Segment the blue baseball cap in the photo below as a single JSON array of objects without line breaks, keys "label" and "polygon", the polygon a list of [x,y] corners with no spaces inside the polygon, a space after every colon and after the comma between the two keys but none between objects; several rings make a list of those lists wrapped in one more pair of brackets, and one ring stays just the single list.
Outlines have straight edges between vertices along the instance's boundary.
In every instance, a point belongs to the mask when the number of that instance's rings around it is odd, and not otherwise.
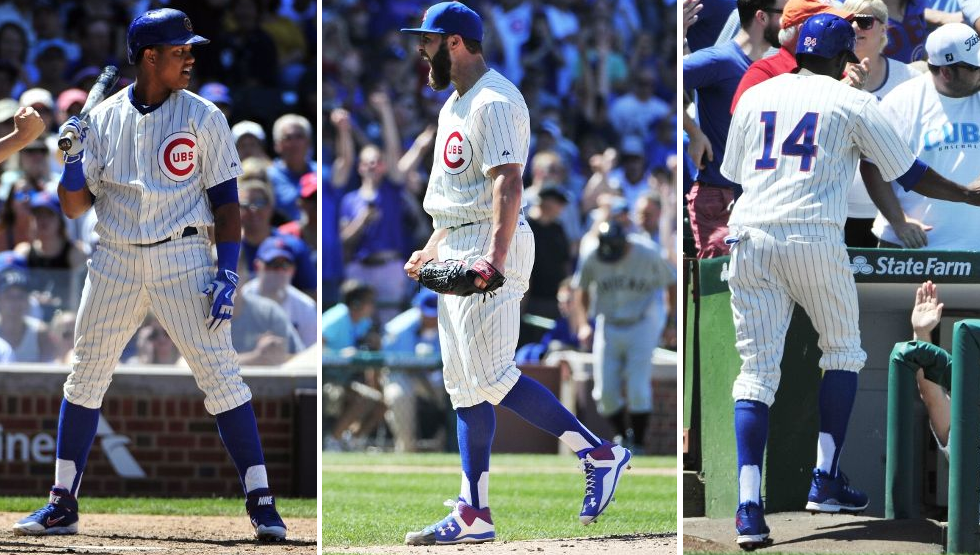
[{"label": "blue baseball cap", "polygon": [[413,306],[419,309],[423,316],[430,317],[438,317],[438,296],[435,292],[425,288],[422,288],[420,292],[415,296],[412,302]]},{"label": "blue baseball cap", "polygon": [[842,52],[847,52],[849,61],[853,63],[860,62],[853,51],[856,44],[856,36],[850,22],[836,15],[829,13],[820,13],[809,18],[800,26],[796,54],[810,54],[825,58],[833,58]]},{"label": "blue baseball cap", "polygon": [[284,258],[291,263],[295,263],[295,255],[282,238],[273,236],[265,239],[260,245],[257,250],[256,257],[264,263],[269,263],[278,258]]},{"label": "blue baseball cap", "polygon": [[30,202],[30,208],[32,209],[45,208],[57,214],[61,215],[60,201],[56,195],[47,191],[36,191],[31,193]]},{"label": "blue baseball cap", "polygon": [[201,86],[198,92],[198,95],[215,104],[225,104],[230,106],[232,105],[232,101],[228,87],[223,84],[216,82],[210,82]]},{"label": "blue baseball cap", "polygon": [[423,20],[421,26],[417,28],[404,28],[400,31],[414,34],[433,33],[448,35],[458,34],[464,38],[482,42],[483,36],[483,25],[481,17],[474,11],[460,2],[451,1],[436,4],[427,9],[423,16]]}]

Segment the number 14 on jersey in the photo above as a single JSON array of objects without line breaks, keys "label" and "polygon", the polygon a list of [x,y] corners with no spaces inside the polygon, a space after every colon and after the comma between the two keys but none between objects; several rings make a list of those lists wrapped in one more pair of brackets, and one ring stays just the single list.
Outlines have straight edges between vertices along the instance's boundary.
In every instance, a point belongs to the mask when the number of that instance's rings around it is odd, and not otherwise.
[{"label": "number 14 on jersey", "polygon": [[[813,160],[817,153],[817,146],[815,140],[819,114],[814,112],[807,112],[803,116],[782,142],[779,154],[783,156],[795,156],[800,158],[800,171],[808,172],[812,170]],[[775,139],[777,112],[773,111],[763,111],[760,120],[764,127],[762,156],[755,161],[755,170],[774,170],[777,166],[777,158],[773,156],[773,150]]]}]

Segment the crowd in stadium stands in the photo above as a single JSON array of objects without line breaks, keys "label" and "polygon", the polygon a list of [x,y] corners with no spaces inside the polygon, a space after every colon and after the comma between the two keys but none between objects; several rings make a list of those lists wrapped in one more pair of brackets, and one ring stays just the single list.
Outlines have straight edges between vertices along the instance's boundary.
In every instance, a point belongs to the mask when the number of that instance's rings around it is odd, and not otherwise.
[{"label": "crowd in stadium stands", "polygon": [[[805,19],[827,8],[828,3],[811,0],[682,0],[684,45],[683,76],[685,103],[691,106],[684,115],[685,144],[683,182],[688,217],[684,220],[684,254],[703,259],[727,255],[728,216],[742,189],[719,173],[731,118],[742,92],[753,85],[794,68],[797,31]],[[955,22],[980,31],[980,0],[843,0],[829,3],[854,15],[853,27],[857,38],[855,52],[859,59],[869,59],[869,72],[861,88],[881,100],[902,83],[930,72],[946,62],[933,60],[932,70],[928,64],[927,37],[941,26]],[[848,191],[847,217],[844,232],[846,246],[864,248],[905,248],[871,200],[859,171]],[[959,220],[949,211],[970,210],[942,201],[933,201],[914,193],[899,196],[908,221],[926,225],[926,248],[958,250],[977,250],[973,235],[941,224],[945,221]],[[948,178],[959,163],[952,154],[947,160],[929,159],[929,165]],[[953,83],[970,80],[969,73],[953,75]],[[943,132],[946,143],[956,143],[955,133]]]},{"label": "crowd in stadium stands", "polygon": [[[126,62],[126,34],[130,21],[147,10],[167,6],[185,11],[197,32],[212,42],[193,48],[196,60],[190,89],[218,106],[228,119],[246,174],[239,179],[243,242],[239,271],[243,284],[236,296],[232,335],[243,364],[278,365],[316,343],[317,186],[314,126],[318,112],[316,66],[317,2],[305,0],[159,1],[89,0],[83,1],[17,0],[0,4],[0,137],[10,133],[18,106],[33,106],[43,117],[50,131],[0,167],[0,362],[70,362],[75,316],[85,278],[87,257],[99,246],[94,209],[74,221],[63,217],[56,192],[63,158],[56,146],[58,128],[68,117],[78,114],[103,66],[112,64],[120,69],[119,89],[131,84],[135,69]],[[182,364],[179,352],[158,322],[150,316],[123,352],[123,363]]]},{"label": "crowd in stadium stands", "polygon": [[[481,15],[484,25],[483,53],[488,65],[520,87],[531,116],[531,145],[524,175],[526,216],[535,233],[536,259],[523,309],[520,347],[537,345],[562,314],[559,300],[568,297],[567,283],[585,252],[596,247],[596,226],[612,217],[626,222],[631,233],[643,236],[669,260],[675,260],[677,159],[676,154],[676,5],[669,1],[613,0],[476,0],[466,3]],[[410,253],[424,244],[432,232],[431,220],[421,207],[432,162],[438,113],[453,89],[437,92],[427,86],[428,65],[418,54],[418,36],[398,32],[400,28],[417,26],[430,2],[423,0],[325,2],[323,14],[323,257],[323,330],[325,357],[358,349],[430,354],[439,347],[431,317],[433,299],[418,296],[419,286],[406,277],[403,266]],[[441,392],[439,376],[420,377],[413,384],[403,375],[382,374],[379,379],[370,372],[346,386],[346,393],[356,393],[361,419],[340,413],[327,445],[335,444],[353,429],[366,434],[380,420],[369,398],[392,405],[408,403],[406,391],[424,399],[432,384]],[[411,449],[415,438],[399,432],[405,422],[389,422],[400,448]],[[662,345],[676,349],[673,300]],[[523,350],[533,354],[522,362],[537,362],[547,348]]]}]

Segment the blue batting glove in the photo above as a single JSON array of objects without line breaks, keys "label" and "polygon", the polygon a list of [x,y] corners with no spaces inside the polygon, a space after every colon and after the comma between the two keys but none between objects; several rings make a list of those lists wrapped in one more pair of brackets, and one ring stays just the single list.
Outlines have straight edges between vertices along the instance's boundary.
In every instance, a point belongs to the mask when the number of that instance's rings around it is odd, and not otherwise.
[{"label": "blue batting glove", "polygon": [[87,136],[89,128],[88,123],[79,119],[77,116],[72,116],[63,124],[59,131],[59,136],[67,131],[73,135],[71,148],[64,153],[64,159],[66,163],[73,163],[81,161],[82,155],[84,148],[84,141]]},{"label": "blue batting glove", "polygon": [[215,278],[202,293],[206,296],[211,305],[209,313],[205,315],[205,321],[211,331],[218,329],[223,322],[232,319],[234,303],[239,277],[236,273],[229,269],[219,269]]}]

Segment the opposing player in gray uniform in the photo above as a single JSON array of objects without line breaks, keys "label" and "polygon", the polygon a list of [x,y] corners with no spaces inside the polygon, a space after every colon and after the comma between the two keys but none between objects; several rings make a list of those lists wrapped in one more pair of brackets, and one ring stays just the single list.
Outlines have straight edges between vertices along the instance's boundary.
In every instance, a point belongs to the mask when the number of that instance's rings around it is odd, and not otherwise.
[{"label": "opposing player in gray uniform", "polygon": [[[662,289],[676,282],[676,271],[652,242],[636,235],[629,235],[619,222],[609,221],[599,225],[599,246],[585,255],[572,283],[575,293],[574,309],[579,325],[578,336],[582,345],[593,342],[593,395],[599,413],[608,419],[618,434],[625,438],[630,427],[633,432],[633,442],[641,446],[653,405],[651,381],[652,371],[652,356],[659,340],[658,312]],[[590,311],[595,318],[595,329],[587,322]],[[628,411],[631,427],[625,422]]]},{"label": "opposing player in gray uniform", "polygon": [[[507,278],[494,295],[439,296],[438,323],[445,386],[457,415],[457,432],[463,470],[459,498],[446,503],[453,511],[441,521],[405,536],[407,544],[448,544],[492,541],[496,537],[488,502],[489,458],[495,427],[494,404],[506,407],[560,439],[580,456],[586,473],[586,491],[579,517],[582,524],[591,524],[605,510],[632,454],[621,446],[602,441],[588,430],[541,384],[522,375],[514,361],[519,326],[520,302],[527,289],[534,253],[533,233],[522,215],[522,172],[528,156],[531,117],[520,91],[502,75],[486,66],[482,53],[483,26],[480,16],[460,2],[442,2],[427,9],[421,27],[402,30],[419,35],[419,53],[430,65],[430,86],[437,91],[455,86],[440,113],[434,160],[423,206],[432,217],[435,230],[424,248],[412,254],[403,269],[415,280],[422,265],[431,260],[463,260],[468,266],[490,265]],[[481,277],[475,284],[482,289],[487,284]]]},{"label": "opposing player in gray uniform", "polygon": [[[775,77],[746,90],[734,113],[721,173],[744,188],[730,218],[732,254],[729,275],[737,348],[743,363],[733,388],[739,505],[736,515],[737,544],[750,549],[770,541],[761,500],[761,467],[768,429],[769,410],[779,385],[781,357],[794,303],[804,308],[818,333],[823,373],[819,397],[820,422],[815,466],[806,509],[816,512],[858,512],[867,508],[868,496],[851,487],[838,465],[857,388],[857,375],[866,360],[860,341],[856,287],[843,240],[847,193],[860,157],[870,158],[886,180],[897,180],[904,188],[976,205],[980,197],[976,189],[964,189],[938,175],[913,155],[878,107],[875,97],[837,81],[848,62],[856,63],[854,31],[849,21],[825,12],[807,19],[800,28],[796,56],[800,71]],[[917,225],[905,221],[891,187],[868,183],[870,195],[886,218],[905,233],[923,233]]]},{"label": "opposing player in gray uniform", "polygon": [[[89,123],[71,117],[66,124],[77,138],[65,157],[65,168],[57,190],[66,215],[75,219],[94,206],[98,219],[99,246],[90,261],[78,312],[71,372],[66,381],[59,419],[54,483],[47,505],[13,525],[17,535],[76,534],[79,517],[76,497],[99,420],[99,410],[121,352],[151,308],[188,363],[203,393],[205,409],[216,417],[218,431],[237,468],[246,497],[246,508],[258,540],[282,541],[287,529],[275,509],[251,403],[251,392],[240,376],[237,356],[232,345],[230,325],[238,279],[235,273],[240,248],[241,228],[236,180],[243,172],[225,116],[213,103],[187,91],[194,63],[193,47],[210,41],[193,33],[190,18],[176,9],[149,10],[131,23],[127,37],[129,61],[136,66],[136,81],[92,110]],[[214,225],[217,267],[206,227]]]}]

